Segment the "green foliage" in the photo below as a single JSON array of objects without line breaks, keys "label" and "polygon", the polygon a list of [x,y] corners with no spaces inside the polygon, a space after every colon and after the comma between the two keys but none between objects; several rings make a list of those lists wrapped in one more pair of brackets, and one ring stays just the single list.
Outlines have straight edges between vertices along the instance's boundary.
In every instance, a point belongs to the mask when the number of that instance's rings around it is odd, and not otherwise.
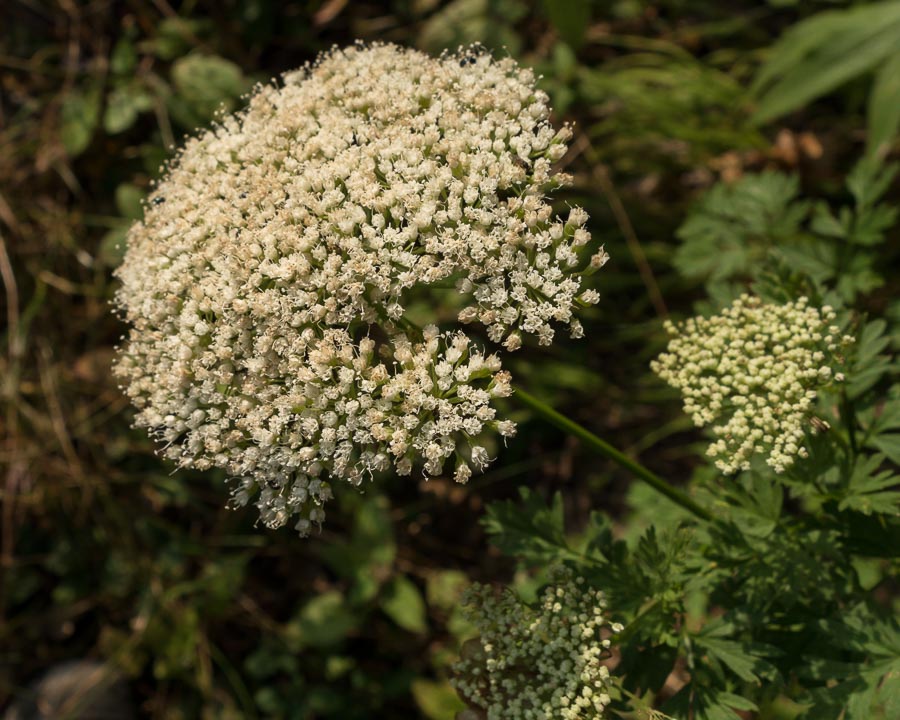
[{"label": "green foliage", "polygon": [[761,265],[772,246],[780,247],[796,237],[809,212],[809,203],[798,199],[799,191],[798,178],[771,171],[744,176],[733,185],[718,184],[706,193],[679,229],[677,235],[681,242],[672,261],[677,270],[688,277],[702,277],[713,283],[745,276]]},{"label": "green foliage", "polygon": [[99,87],[93,86],[80,91],[75,91],[66,96],[61,108],[60,129],[60,137],[67,152],[74,156],[81,154],[89,145],[99,120],[101,107],[102,95]]},{"label": "green foliage", "polygon": [[170,98],[169,106],[174,118],[184,127],[192,127],[205,124],[214,116],[217,111],[228,112],[235,108],[239,97],[248,90],[250,84],[236,64],[218,56],[198,54],[192,54],[178,59],[172,65],[171,76],[175,94]]},{"label": "green foliage", "polygon": [[314,596],[300,609],[296,617],[285,626],[285,641],[293,652],[298,652],[307,647],[327,647],[335,645],[342,641],[346,635],[356,628],[358,620],[348,605],[342,593],[334,589]]},{"label": "green foliage", "polygon": [[528,14],[527,4],[521,0],[453,0],[430,18],[422,28],[418,41],[419,45],[429,51],[438,53],[447,49],[452,50],[475,43],[481,43],[486,47],[496,49],[506,48],[515,55],[521,49],[521,41],[513,25]]},{"label": "green foliage", "polygon": [[[803,275],[817,284],[831,284],[842,302],[852,303],[859,295],[871,292],[884,284],[884,278],[879,271],[879,248],[897,219],[898,207],[882,200],[897,172],[897,166],[882,167],[875,161],[861,160],[846,178],[847,191],[854,202],[835,208],[824,200],[814,202],[801,198],[798,178],[772,171],[746,175],[734,184],[715,186],[701,198],[677,232],[682,243],[676,251],[673,263],[685,277],[705,279],[707,290],[721,305],[739,293],[739,288],[748,281],[758,281],[789,268],[790,273]],[[787,282],[783,276],[776,284]]]},{"label": "green foliage", "polygon": [[870,155],[884,155],[895,138],[900,120],[897,72],[900,67],[900,3],[893,0],[820,13],[790,28],[772,49],[770,57],[757,75],[754,88],[758,98],[758,105],[753,118],[758,123],[765,122],[797,109],[835,89],[862,73],[877,69],[876,81],[869,100],[869,133],[868,150]]},{"label": "green foliage", "polygon": [[381,607],[387,615],[403,629],[416,633],[423,633],[427,631],[426,608],[422,595],[414,583],[407,578],[398,575],[390,584],[382,601]]},{"label": "green foliage", "polygon": [[430,720],[454,720],[458,712],[465,709],[465,705],[458,697],[455,691],[447,682],[436,682],[419,679],[412,683],[412,692],[418,706],[424,716]]},{"label": "green foliage", "polygon": [[868,121],[868,143],[869,153],[874,156],[883,156],[887,154],[900,129],[900,50],[889,58],[878,72],[869,98],[867,111]]},{"label": "green foliage", "polygon": [[867,515],[874,513],[897,516],[900,514],[900,476],[889,469],[881,471],[886,458],[881,453],[866,458],[855,465],[849,477],[838,507],[839,510],[852,509]]},{"label": "green foliage", "polygon": [[660,532],[637,494],[637,516],[650,526],[631,543],[617,537],[605,515],[593,513],[584,532],[573,536],[565,528],[562,498],[557,494],[549,505],[525,490],[518,508],[510,502],[489,505],[484,523],[496,547],[531,566],[566,561],[606,592],[626,627],[617,639],[621,660],[616,668],[623,692],[620,709],[639,710],[638,696],[674,718],[739,718],[741,712],[768,713],[772,707],[792,707],[793,717],[892,717],[897,708],[897,630],[891,602],[877,601],[872,591],[889,583],[900,538],[900,432],[900,388],[895,382],[900,368],[891,353],[892,326],[887,320],[856,317],[849,308],[862,305],[883,282],[883,242],[896,229],[897,209],[882,202],[896,171],[863,159],[845,179],[851,205],[840,207],[801,198],[798,179],[775,171],[746,176],[732,186],[720,185],[709,191],[681,226],[674,264],[685,276],[706,279],[713,308],[751,284],[759,291],[779,302],[804,294],[820,305],[830,301],[838,308],[841,325],[857,339],[841,360],[846,376],[832,391],[823,391],[807,436],[808,457],[780,475],[761,462],[734,477],[722,477],[712,468],[697,468],[692,481],[695,497],[714,510],[715,519],[707,524],[689,516]]},{"label": "green foliage", "polygon": [[137,83],[131,84],[122,83],[109,94],[103,121],[104,128],[108,134],[116,134],[127,130],[134,125],[140,114],[152,110],[154,103],[154,97]]},{"label": "green foliage", "polygon": [[573,0],[564,4],[559,3],[552,0],[543,0],[543,8],[553,26],[559,34],[562,40],[572,48],[576,50],[583,44],[586,31],[589,26],[591,17],[591,0]]},{"label": "green foliage", "polygon": [[521,507],[511,501],[491,505],[487,510],[483,523],[487,532],[495,536],[495,543],[504,553],[538,563],[545,563],[561,555],[570,559],[576,559],[581,556],[569,547],[563,528],[562,495],[556,494],[548,508],[540,498],[525,487],[518,489],[525,506]]},{"label": "green foliage", "polygon": [[[691,680],[662,707],[672,717],[738,717],[733,710],[749,710],[779,694],[814,704],[822,713],[835,697],[846,699],[847,692],[871,692],[865,706],[889,707],[895,700],[883,681],[896,668],[896,637],[878,635],[869,651],[872,667],[847,664],[845,671],[854,673],[846,685],[819,691],[815,683],[835,676],[822,674],[834,666],[828,655],[838,648],[858,651],[865,645],[833,640],[854,636],[837,625],[855,621],[844,617],[848,603],[861,602],[865,596],[847,559],[846,547],[854,543],[838,516],[820,513],[816,519],[782,517],[782,492],[772,478],[751,472],[736,488],[727,488],[720,519],[709,528],[680,529],[659,538],[652,526],[632,548],[613,538],[603,517],[594,514],[586,534],[589,551],[576,554],[565,533],[557,497],[549,507],[525,491],[517,516],[509,503],[489,508],[486,524],[495,544],[529,562],[565,559],[609,595],[611,605],[627,623],[618,641],[622,658],[617,670],[628,694],[659,693],[669,678],[687,666]],[[699,593],[716,612],[715,617],[690,611]],[[856,611],[869,622],[888,623],[863,602]],[[863,475],[880,465],[882,458],[876,456],[860,464],[858,472]],[[896,495],[883,501],[894,516],[900,504]],[[533,543],[522,534],[527,526],[539,531]],[[798,678],[817,681],[797,689]],[[809,674],[809,667],[824,668],[817,676]]]},{"label": "green foliage", "polygon": [[831,641],[830,652],[843,655],[810,662],[805,674],[807,679],[819,686],[810,691],[810,699],[821,712],[837,716],[843,712],[846,718],[894,717],[900,709],[900,628],[895,619],[874,620],[865,606],[858,606],[849,609],[839,620],[821,622],[821,630]]},{"label": "green foliage", "polygon": [[[617,57],[597,68],[577,64],[571,72],[573,93],[570,101],[583,100],[597,117],[587,131],[601,157],[614,163],[618,173],[645,172],[650,168],[691,166],[724,152],[761,146],[763,140],[743,123],[745,95],[741,85],[734,76],[708,59],[699,59],[676,45],[637,38],[610,38],[614,46],[619,43],[636,50]],[[556,105],[568,106],[570,98],[562,95],[559,81],[546,85]],[[563,74],[557,60],[554,77]]]}]

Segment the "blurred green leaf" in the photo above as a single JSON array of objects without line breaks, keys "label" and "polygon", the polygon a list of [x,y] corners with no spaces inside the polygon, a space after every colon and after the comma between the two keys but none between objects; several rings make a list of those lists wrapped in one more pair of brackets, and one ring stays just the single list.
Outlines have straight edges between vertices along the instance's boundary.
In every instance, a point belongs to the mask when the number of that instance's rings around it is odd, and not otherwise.
[{"label": "blurred green leaf", "polygon": [[774,668],[763,656],[763,652],[770,648],[754,647],[747,643],[734,639],[736,627],[720,618],[709,622],[700,632],[695,634],[692,639],[699,647],[706,651],[709,657],[725,666],[743,681],[757,684],[761,683],[760,674],[773,672]]},{"label": "blurred green leaf", "polygon": [[153,96],[137,83],[128,83],[117,86],[109,95],[104,115],[104,129],[111,134],[120,133],[130,128],[136,121],[140,114],[153,108]]},{"label": "blurred green leaf", "polygon": [[250,88],[250,82],[235,63],[218,56],[195,53],[178,59],[172,66],[171,75],[176,94],[170,101],[172,112],[185,127],[204,124],[210,120],[219,109],[232,110],[237,106],[238,98]]},{"label": "blurred green leaf", "polygon": [[281,673],[296,675],[298,671],[298,659],[281,644],[270,637],[263,637],[254,651],[245,659],[244,666],[247,673],[253,678],[268,678]]},{"label": "blurred green leaf", "polygon": [[425,24],[420,34],[418,44],[425,49],[437,53],[443,50],[455,50],[459,47],[480,43],[492,50],[499,51],[505,48],[510,54],[517,54],[522,43],[514,27],[515,23],[528,13],[527,6],[519,0],[453,0],[430,18]]},{"label": "blurred green leaf", "polygon": [[759,73],[755,83],[758,104],[751,121],[760,124],[785,114],[833,90],[849,80],[871,69],[895,54],[900,44],[900,1],[883,2],[820,13],[792,27],[773,47],[771,56]]},{"label": "blurred green leaf", "polygon": [[591,21],[591,0],[570,0],[563,2],[556,0],[543,0],[543,7],[551,23],[565,42],[576,50],[583,44],[585,35]]},{"label": "blurred green leaf", "polygon": [[152,620],[147,632],[147,640],[154,652],[153,672],[157,679],[175,678],[194,667],[197,660],[197,648],[201,633],[199,613],[198,608],[189,604],[180,604],[163,616],[159,615]]},{"label": "blurred green leaf", "polygon": [[[835,649],[845,650],[841,660],[818,660],[806,663],[804,675],[818,681],[823,685],[809,694],[813,704],[809,711],[817,717],[841,716],[851,720],[868,720],[872,718],[894,718],[900,710],[900,625],[895,618],[882,618],[875,616],[867,606],[862,605],[846,609],[837,620],[820,620],[819,625],[823,633],[832,638]],[[856,662],[845,661],[855,656]]]},{"label": "blurred green leaf", "polygon": [[200,20],[174,16],[170,16],[161,19],[157,27],[156,37],[149,43],[148,50],[163,60],[172,60],[185,54],[191,47],[200,30],[204,23]]},{"label": "blurred green leaf", "polygon": [[285,626],[285,639],[295,652],[305,647],[326,647],[338,644],[357,627],[360,619],[348,606],[342,593],[337,590],[330,590],[312,597],[303,607],[296,617]]},{"label": "blurred green leaf", "polygon": [[114,74],[121,75],[126,75],[133,72],[137,64],[138,58],[136,49],[130,38],[125,37],[119,39],[114,46],[110,59],[110,69]]},{"label": "blurred green leaf", "polygon": [[900,129],[900,51],[897,51],[878,71],[869,100],[867,115],[868,129],[867,152],[870,156],[883,157],[888,153]]},{"label": "blurred green leaf", "polygon": [[240,555],[224,556],[214,561],[210,561],[204,566],[201,580],[204,593],[203,609],[207,618],[214,618],[226,613],[239,595],[242,589],[246,569],[247,557]]},{"label": "blurred green leaf", "polygon": [[746,534],[756,537],[766,537],[775,531],[782,513],[783,489],[774,478],[765,473],[755,471],[743,474],[741,482],[729,490],[729,494],[734,501],[731,506],[731,518]]},{"label": "blurred green leaf", "polygon": [[68,92],[63,101],[61,108],[61,118],[60,137],[67,152],[72,156],[80,155],[89,145],[100,118],[102,95],[100,87],[90,87],[84,90],[75,89]]},{"label": "blurred green leaf", "polygon": [[135,185],[128,183],[122,183],[116,187],[115,198],[117,209],[120,215],[130,220],[140,219],[143,214],[143,207],[142,203],[146,195],[145,191]]},{"label": "blurred green leaf", "polygon": [[871,440],[871,444],[885,455],[894,463],[900,466],[900,433],[888,433],[877,436]]},{"label": "blurred green leaf", "polygon": [[364,497],[354,496],[344,502],[355,506],[353,531],[350,539],[338,539],[334,542],[318,548],[319,553],[325,561],[337,574],[353,582],[348,599],[355,603],[363,603],[372,599],[382,585],[390,576],[396,552],[396,545],[386,499],[378,494]]},{"label": "blurred green leaf", "polygon": [[419,589],[411,580],[404,576],[396,576],[387,586],[381,602],[381,607],[384,612],[401,627],[411,632],[418,633],[423,633],[427,630],[426,611],[425,604]]},{"label": "blurred green leaf", "polygon": [[426,594],[428,605],[445,611],[450,610],[457,606],[463,589],[470,583],[464,572],[456,570],[445,570],[441,569],[429,574],[426,581]]},{"label": "blurred green leaf", "polygon": [[416,703],[423,716],[429,720],[454,720],[456,713],[466,708],[465,704],[461,701],[452,687],[446,682],[437,682],[419,678],[412,682],[412,693]]},{"label": "blurred green leaf", "polygon": [[890,336],[886,334],[888,327],[884,320],[876,319],[865,324],[857,334],[855,344],[850,348],[851,356],[851,364],[847,374],[848,380],[845,391],[849,398],[854,399],[861,397],[889,373],[897,371],[895,363],[891,357],[883,352],[889,348]]},{"label": "blurred green leaf", "polygon": [[[687,53],[678,45],[629,37],[624,42],[637,45],[632,52],[619,53],[598,67],[582,63],[577,70],[574,86],[580,103],[588,106],[591,120],[587,131],[599,156],[609,159],[619,173],[655,174],[673,165],[688,171],[704,165],[717,155],[762,146],[765,140],[746,123],[746,90],[730,74]],[[559,79],[553,74],[542,85],[553,94]]]},{"label": "blurred green leaf", "polygon": [[97,258],[105,267],[112,268],[117,267],[121,262],[126,249],[126,240],[130,223],[123,222],[105,233],[102,237],[98,249]]},{"label": "blurred green leaf", "polygon": [[695,682],[689,682],[661,706],[663,711],[677,718],[693,718],[697,720],[741,720],[742,716],[735,711],[754,711],[758,710],[757,706],[750,700],[742,696]]}]

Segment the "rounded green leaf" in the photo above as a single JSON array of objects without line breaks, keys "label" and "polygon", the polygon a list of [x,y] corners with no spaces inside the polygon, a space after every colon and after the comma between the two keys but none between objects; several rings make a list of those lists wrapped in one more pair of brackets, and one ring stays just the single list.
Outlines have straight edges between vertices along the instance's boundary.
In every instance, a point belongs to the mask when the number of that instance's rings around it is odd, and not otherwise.
[{"label": "rounded green leaf", "polygon": [[425,603],[419,590],[415,584],[406,577],[398,576],[390,583],[382,600],[381,608],[397,625],[411,632],[418,633],[423,633],[427,630],[426,611]]}]

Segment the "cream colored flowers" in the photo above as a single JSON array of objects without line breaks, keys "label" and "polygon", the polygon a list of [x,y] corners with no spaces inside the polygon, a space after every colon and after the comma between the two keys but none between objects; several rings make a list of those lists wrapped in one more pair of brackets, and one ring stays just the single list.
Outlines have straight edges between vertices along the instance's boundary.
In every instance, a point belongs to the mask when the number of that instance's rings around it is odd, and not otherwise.
[{"label": "cream colored flowers", "polygon": [[558,570],[550,586],[542,592],[536,609],[524,603],[508,589],[500,590],[476,584],[462,598],[468,615],[480,632],[481,637],[465,642],[451,683],[467,702],[484,712],[489,720],[589,720],[600,718],[609,702],[610,674],[603,661],[609,655],[610,639],[600,632],[605,628],[614,633],[621,632],[622,626],[608,621],[604,614],[606,603],[603,594],[586,586],[583,579],[566,570]]},{"label": "cream colored flowers", "polygon": [[717,316],[692,318],[679,327],[667,322],[666,329],[672,337],[667,351],[651,364],[653,371],[683,394],[684,408],[698,426],[711,425],[716,438],[707,451],[722,472],[732,473],[749,468],[752,454],[765,454],[767,464],[780,474],[797,458],[808,456],[804,444],[805,431],[815,431],[811,419],[818,390],[844,378],[834,370],[839,349],[853,340],[832,324],[836,314],[828,305],[819,310],[809,306],[806,297],[783,305],[769,304],[745,294]]},{"label": "cream colored flowers", "polygon": [[532,71],[477,53],[432,58],[387,44],[332,51],[316,64],[285,76],[283,84],[258,88],[246,109],[188,143],[150,198],[144,219],[130,230],[117,301],[132,328],[115,371],[138,410],[136,421],[164,443],[164,454],[183,467],[221,467],[237,479],[236,503],[256,502],[266,525],[278,527],[296,514],[301,533],[321,521],[335,482],[357,483],[383,469],[408,474],[419,461],[430,475],[440,473],[449,459],[461,483],[490,460],[475,438],[487,429],[511,436],[515,425],[497,418],[490,401],[511,391],[497,356],[484,354],[462,332],[415,328],[405,314],[411,298],[437,303],[428,286],[455,287],[463,300],[458,321],[483,325],[488,338],[514,351],[528,334],[547,345],[560,325],[577,337],[583,333],[573,309],[598,301],[597,292],[582,287],[582,275],[604,264],[602,247],[587,258],[586,212],[574,207],[564,219],[554,216],[545,193],[570,180],[551,167],[564,154],[571,131],[552,129],[546,95],[535,89]]}]

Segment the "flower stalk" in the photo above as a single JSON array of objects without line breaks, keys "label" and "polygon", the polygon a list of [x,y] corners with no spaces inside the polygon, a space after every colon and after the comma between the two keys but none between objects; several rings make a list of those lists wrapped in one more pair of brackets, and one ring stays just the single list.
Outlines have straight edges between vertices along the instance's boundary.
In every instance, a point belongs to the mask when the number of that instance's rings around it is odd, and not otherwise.
[{"label": "flower stalk", "polygon": [[547,404],[517,386],[513,396],[546,420],[560,429],[583,441],[591,449],[612,460],[645,482],[672,501],[690,512],[699,519],[710,522],[713,518],[711,513],[697,503],[682,491],[676,488],[642,465],[626,455],[581,425],[558,412]]}]

